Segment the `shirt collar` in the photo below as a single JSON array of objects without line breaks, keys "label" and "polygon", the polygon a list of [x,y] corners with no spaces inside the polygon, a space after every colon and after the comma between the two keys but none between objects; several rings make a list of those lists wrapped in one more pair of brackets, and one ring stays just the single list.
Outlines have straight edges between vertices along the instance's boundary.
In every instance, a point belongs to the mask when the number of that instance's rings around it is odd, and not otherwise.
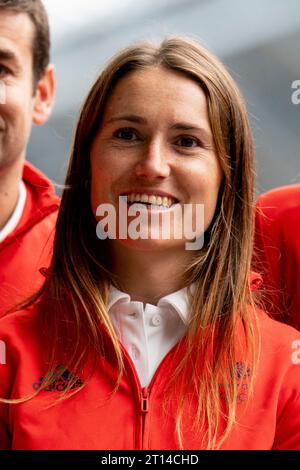
[{"label": "shirt collar", "polygon": [[[157,307],[170,306],[177,312],[184,324],[188,323],[188,313],[189,308],[188,295],[188,286],[165,296],[160,299],[157,304]],[[112,307],[118,303],[127,303],[131,302],[131,298],[129,294],[122,292],[115,287],[111,285],[110,289],[107,309],[109,313]],[[194,282],[190,287],[191,293],[193,294],[196,286]]]}]

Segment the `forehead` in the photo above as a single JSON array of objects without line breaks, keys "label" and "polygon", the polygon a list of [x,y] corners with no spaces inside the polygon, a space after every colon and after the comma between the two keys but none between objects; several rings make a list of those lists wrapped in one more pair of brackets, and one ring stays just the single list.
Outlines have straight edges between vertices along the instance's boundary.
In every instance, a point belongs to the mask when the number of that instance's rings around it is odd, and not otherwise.
[{"label": "forehead", "polygon": [[111,118],[111,114],[127,112],[139,113],[149,116],[157,114],[168,116],[181,117],[193,115],[197,118],[207,119],[207,102],[205,94],[199,83],[182,73],[176,71],[168,70],[160,66],[129,73],[118,82],[112,92],[107,102],[104,117]]},{"label": "forehead", "polygon": [[3,51],[11,52],[21,64],[28,63],[29,60],[31,65],[32,61],[32,48],[34,33],[34,26],[30,18],[26,13],[22,13],[11,11],[5,11],[0,8],[0,52]]}]

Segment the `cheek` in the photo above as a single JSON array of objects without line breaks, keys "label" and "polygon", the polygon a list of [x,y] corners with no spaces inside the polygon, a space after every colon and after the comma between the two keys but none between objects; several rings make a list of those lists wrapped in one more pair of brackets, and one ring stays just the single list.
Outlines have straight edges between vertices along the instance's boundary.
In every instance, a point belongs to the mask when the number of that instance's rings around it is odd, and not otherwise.
[{"label": "cheek", "polygon": [[219,192],[222,180],[223,174],[220,167],[217,163],[202,167],[193,173],[193,177],[191,181],[190,190],[191,200],[196,204],[204,204],[204,229],[206,230],[210,224],[214,216],[217,204]]},{"label": "cheek", "polygon": [[222,180],[222,173],[215,175],[209,180],[207,187],[207,198],[205,202],[204,214],[205,220],[205,230],[208,228],[212,221],[215,214],[218,201],[219,193],[220,188]]},{"label": "cheek", "polygon": [[94,215],[97,208],[101,203],[107,202],[107,193],[110,183],[109,178],[105,171],[100,169],[97,165],[92,165],[91,168],[92,175],[91,180],[91,202]]},{"label": "cheek", "polygon": [[34,100],[32,89],[24,89],[20,87],[15,87],[5,86],[5,103],[7,108],[7,112],[16,117],[29,114],[33,112]]},{"label": "cheek", "polygon": [[189,181],[190,193],[193,199],[203,202],[208,201],[213,201],[218,198],[218,193],[223,177],[223,173],[221,168],[218,162],[205,163],[205,161],[203,165],[199,165],[194,168],[190,168],[190,176]]},{"label": "cheek", "polygon": [[26,145],[24,144],[28,139],[32,128],[33,106],[33,100],[28,96],[21,95],[15,91],[7,91],[5,105],[0,105],[1,124],[6,128],[8,135],[15,140],[15,144],[20,143],[20,145]]},{"label": "cheek", "polygon": [[113,203],[113,190],[120,174],[120,169],[115,158],[111,158],[106,152],[102,152],[96,148],[91,150],[91,202],[93,211],[95,214],[96,209],[100,204]]}]

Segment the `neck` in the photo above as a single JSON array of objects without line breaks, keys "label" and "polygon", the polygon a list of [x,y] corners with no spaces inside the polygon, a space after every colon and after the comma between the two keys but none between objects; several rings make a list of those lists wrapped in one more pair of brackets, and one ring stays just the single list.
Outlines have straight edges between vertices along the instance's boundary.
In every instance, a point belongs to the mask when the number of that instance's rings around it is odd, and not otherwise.
[{"label": "neck", "polygon": [[13,213],[18,201],[19,193],[19,187],[22,176],[23,164],[23,160],[19,160],[21,161],[14,162],[14,164],[4,168],[0,168],[0,230],[4,227]]},{"label": "neck", "polygon": [[160,298],[185,287],[183,276],[183,272],[191,258],[191,251],[188,252],[184,250],[180,252],[171,250],[162,252],[160,251],[136,251],[130,250],[119,244],[114,246],[113,251],[113,272],[116,274],[119,281],[119,288],[130,295],[132,301],[139,301],[156,305]]}]

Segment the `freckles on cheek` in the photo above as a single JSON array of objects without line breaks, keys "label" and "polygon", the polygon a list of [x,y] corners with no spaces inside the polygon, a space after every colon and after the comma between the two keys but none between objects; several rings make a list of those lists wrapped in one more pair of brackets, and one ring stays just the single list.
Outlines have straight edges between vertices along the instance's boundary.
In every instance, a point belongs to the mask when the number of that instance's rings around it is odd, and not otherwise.
[{"label": "freckles on cheek", "polygon": [[199,204],[214,204],[217,199],[220,186],[220,180],[215,175],[203,174],[196,176],[194,175],[193,179],[186,183],[186,187],[190,197],[193,201]]},{"label": "freckles on cheek", "polygon": [[92,156],[91,160],[92,168],[94,167],[94,170],[102,174],[109,174],[112,173],[113,175],[119,166],[118,164],[118,160],[116,157],[113,152],[103,151],[97,149],[97,153],[96,151]]}]

